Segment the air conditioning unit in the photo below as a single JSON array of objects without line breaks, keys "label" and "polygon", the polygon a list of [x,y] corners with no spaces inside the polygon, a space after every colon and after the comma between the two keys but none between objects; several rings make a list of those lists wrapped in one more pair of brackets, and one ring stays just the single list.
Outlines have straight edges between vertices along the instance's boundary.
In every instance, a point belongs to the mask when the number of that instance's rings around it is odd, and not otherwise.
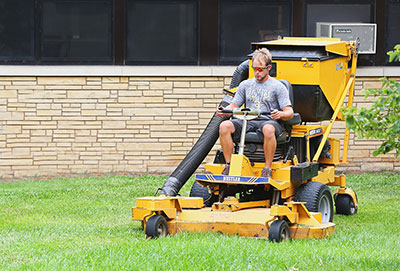
[{"label": "air conditioning unit", "polygon": [[358,37],[360,40],[359,54],[375,54],[376,50],[376,39],[377,25],[369,23],[338,23],[316,22],[316,37],[342,38],[342,40],[349,41],[356,40]]}]

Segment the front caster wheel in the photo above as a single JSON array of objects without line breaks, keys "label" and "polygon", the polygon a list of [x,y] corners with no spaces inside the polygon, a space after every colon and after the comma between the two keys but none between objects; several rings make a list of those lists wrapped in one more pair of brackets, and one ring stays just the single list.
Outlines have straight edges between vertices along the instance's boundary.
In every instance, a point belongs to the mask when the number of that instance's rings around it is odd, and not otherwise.
[{"label": "front caster wheel", "polygon": [[148,220],[145,227],[145,233],[147,237],[156,238],[163,237],[167,235],[168,233],[167,223],[164,217],[160,215],[152,215]]},{"label": "front caster wheel", "polygon": [[274,220],[270,226],[269,232],[268,239],[273,242],[278,242],[285,241],[289,240],[290,236],[290,232],[288,224],[285,220]]},{"label": "front caster wheel", "polygon": [[337,215],[338,214],[347,215],[353,215],[357,213],[357,210],[351,197],[347,195],[342,195],[338,194],[335,200],[336,210]]}]

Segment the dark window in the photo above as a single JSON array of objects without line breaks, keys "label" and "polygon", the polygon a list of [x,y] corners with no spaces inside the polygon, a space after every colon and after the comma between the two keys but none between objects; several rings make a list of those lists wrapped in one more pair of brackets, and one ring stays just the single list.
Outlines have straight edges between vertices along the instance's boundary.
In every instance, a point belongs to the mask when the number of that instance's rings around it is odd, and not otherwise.
[{"label": "dark window", "polygon": [[139,63],[160,63],[164,62],[173,63],[197,63],[197,1],[142,1],[128,0],[127,37],[127,47],[126,51],[127,57],[127,61]]},{"label": "dark window", "polygon": [[307,13],[306,34],[308,37],[312,37],[316,35],[316,22],[326,22],[349,23],[353,22],[362,23],[370,23],[372,18],[371,17],[371,4],[307,4]]},{"label": "dark window", "polygon": [[[308,0],[306,4],[305,18],[305,34],[309,37],[316,37],[316,23],[319,22],[354,23],[371,23],[375,22],[373,1],[369,0],[341,0],[329,1],[313,0]],[[371,65],[374,63],[374,55],[366,54],[360,54],[358,58],[358,66]]]},{"label": "dark window", "polygon": [[149,64],[236,65],[247,58],[247,54],[251,52],[251,42],[275,39],[281,36],[316,36],[316,22],[369,23],[377,23],[376,54],[359,54],[358,66],[373,65],[400,65],[400,63],[388,63],[387,51],[392,50],[393,46],[400,43],[400,0],[163,0],[0,0],[0,64],[93,64],[136,65]]},{"label": "dark window", "polygon": [[222,0],[220,10],[220,60],[222,63],[237,62],[241,60],[246,59],[246,55],[250,52],[251,42],[275,39],[279,36],[291,36],[290,20],[291,12],[290,1],[236,1]]},{"label": "dark window", "polygon": [[112,61],[112,37],[111,33],[112,25],[112,1],[102,1],[44,0],[42,14],[41,53],[41,59],[46,61]]},{"label": "dark window", "polygon": [[34,56],[34,0],[0,0],[0,60],[12,60],[26,61],[33,60]]},{"label": "dark window", "polygon": [[[388,6],[387,11],[388,11],[387,18],[387,26],[386,24],[387,29],[386,34],[387,32],[386,47],[386,52],[389,51],[393,50],[394,46],[398,44],[400,44],[400,0],[391,0],[388,2]],[[396,62],[398,63],[393,62],[391,65],[400,65],[400,63]],[[386,55],[386,63],[388,63],[388,58]]]}]

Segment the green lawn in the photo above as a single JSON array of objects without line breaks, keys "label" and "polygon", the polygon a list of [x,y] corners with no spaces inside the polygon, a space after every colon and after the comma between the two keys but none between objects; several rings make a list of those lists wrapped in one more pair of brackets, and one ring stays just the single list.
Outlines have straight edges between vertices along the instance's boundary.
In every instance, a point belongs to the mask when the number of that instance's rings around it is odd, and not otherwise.
[{"label": "green lawn", "polygon": [[[271,243],[266,240],[206,233],[192,234],[186,233],[155,240],[145,240],[140,224],[131,220],[131,209],[137,197],[152,195],[157,187],[161,187],[166,177],[121,177],[57,179],[49,181],[29,181],[13,183],[0,183],[0,270],[400,270],[400,174],[347,175],[348,185],[358,193],[360,210],[357,215],[349,217],[335,216],[334,221],[337,225],[334,235],[326,239],[298,240],[281,243]],[[182,188],[181,195],[188,195],[192,180]]]}]

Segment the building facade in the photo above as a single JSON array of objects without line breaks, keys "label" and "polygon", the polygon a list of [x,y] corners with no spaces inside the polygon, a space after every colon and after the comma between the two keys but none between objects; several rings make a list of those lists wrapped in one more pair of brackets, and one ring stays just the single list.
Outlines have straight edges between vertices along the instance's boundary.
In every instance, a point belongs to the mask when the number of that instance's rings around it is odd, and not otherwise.
[{"label": "building facade", "polygon": [[[370,104],[373,100],[365,100],[361,92],[363,88],[380,87],[379,77],[400,78],[398,63],[388,63],[386,52],[400,42],[400,0],[319,1],[315,0],[265,0],[261,1],[195,0],[168,1],[158,0],[0,0],[0,178],[13,179],[46,176],[125,172],[136,174],[170,174],[194,144],[211,117],[223,95],[221,89],[229,87],[231,76],[236,66],[245,59],[250,52],[250,42],[272,39],[282,36],[314,36],[316,22],[377,23],[376,54],[360,55],[357,75],[355,104],[360,107]],[[371,154],[381,142],[356,139],[352,134],[350,143],[349,160],[341,169],[359,171],[400,170],[400,163],[393,153],[376,157]],[[332,134],[343,135],[344,124],[339,123]],[[218,144],[206,160],[211,161]]]}]

